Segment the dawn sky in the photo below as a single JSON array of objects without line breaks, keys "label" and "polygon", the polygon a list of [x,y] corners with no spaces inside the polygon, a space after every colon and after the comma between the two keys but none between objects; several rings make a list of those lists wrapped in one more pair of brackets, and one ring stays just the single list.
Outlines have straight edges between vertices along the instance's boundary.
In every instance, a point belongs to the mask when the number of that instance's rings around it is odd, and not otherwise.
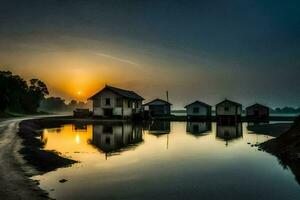
[{"label": "dawn sky", "polygon": [[181,108],[186,104],[198,99],[213,105],[224,98],[229,98],[242,103],[246,106],[257,101],[272,106],[300,106],[300,2],[296,0],[281,1],[273,0],[229,0],[181,1],[169,0],[158,1],[153,0],[145,1],[133,0],[87,1],[56,0],[50,1],[25,1],[2,0],[0,8],[0,70],[9,70],[26,78],[39,78],[47,84],[51,96],[61,96],[68,100],[73,99],[84,100],[103,87],[105,83],[115,86],[135,90],[149,101],[153,98],[165,98],[165,90],[169,91],[170,101],[174,104],[174,108]]}]

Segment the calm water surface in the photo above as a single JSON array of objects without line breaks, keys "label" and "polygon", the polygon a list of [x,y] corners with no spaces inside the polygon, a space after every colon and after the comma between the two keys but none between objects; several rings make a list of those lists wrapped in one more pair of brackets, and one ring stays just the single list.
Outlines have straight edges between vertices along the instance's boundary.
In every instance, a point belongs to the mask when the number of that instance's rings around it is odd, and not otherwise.
[{"label": "calm water surface", "polygon": [[[43,138],[47,142],[45,148],[58,151],[64,155],[81,162],[70,167],[56,170],[33,178],[40,181],[41,187],[49,192],[52,198],[61,199],[172,199],[257,199],[300,199],[300,188],[290,170],[284,169],[278,162],[276,158],[251,146],[247,143],[255,144],[268,140],[271,136],[257,135],[247,131],[247,124],[245,123],[234,126],[219,126],[214,123],[159,122],[145,125],[121,124],[76,125],[69,124],[53,129],[44,129]],[[60,179],[68,179],[66,183],[59,183]]]}]

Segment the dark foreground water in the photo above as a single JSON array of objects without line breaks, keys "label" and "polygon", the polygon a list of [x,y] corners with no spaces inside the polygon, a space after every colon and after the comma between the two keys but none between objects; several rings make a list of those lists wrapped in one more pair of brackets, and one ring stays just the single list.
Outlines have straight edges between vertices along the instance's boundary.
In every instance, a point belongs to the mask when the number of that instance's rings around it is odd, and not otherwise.
[{"label": "dark foreground water", "polygon": [[[44,129],[43,139],[47,142],[45,148],[58,151],[65,155],[81,162],[68,168],[64,168],[33,178],[41,181],[41,187],[50,193],[50,197],[58,199],[144,199],[200,199],[204,200],[219,199],[231,200],[240,199],[254,200],[263,199],[276,199],[293,200],[300,199],[300,188],[291,171],[282,167],[276,158],[249,145],[263,142],[271,138],[270,136],[258,135],[247,131],[247,123],[230,126],[219,126],[214,123],[162,122],[144,125],[121,124],[75,125],[69,124],[53,129]],[[59,183],[61,179],[69,180],[64,183]]]}]

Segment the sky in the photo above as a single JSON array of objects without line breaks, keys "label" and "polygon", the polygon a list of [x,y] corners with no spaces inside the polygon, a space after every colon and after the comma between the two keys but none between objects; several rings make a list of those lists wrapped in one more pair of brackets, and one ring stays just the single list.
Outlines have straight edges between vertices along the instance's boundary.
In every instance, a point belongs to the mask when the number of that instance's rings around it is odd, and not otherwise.
[{"label": "sky", "polygon": [[135,91],[149,101],[154,98],[166,99],[166,91],[169,91],[169,99],[176,108],[183,108],[186,104],[199,100],[213,105],[226,98],[242,103],[246,106],[258,102],[272,107],[291,106],[300,107],[300,2],[296,0],[281,1],[277,0],[200,0],[196,1],[156,0],[109,0],[105,1],[65,0],[25,1],[1,0],[0,13],[0,70],[9,70],[27,79],[38,78],[46,83],[52,96],[60,96],[68,100],[75,99],[84,101],[107,84]]}]

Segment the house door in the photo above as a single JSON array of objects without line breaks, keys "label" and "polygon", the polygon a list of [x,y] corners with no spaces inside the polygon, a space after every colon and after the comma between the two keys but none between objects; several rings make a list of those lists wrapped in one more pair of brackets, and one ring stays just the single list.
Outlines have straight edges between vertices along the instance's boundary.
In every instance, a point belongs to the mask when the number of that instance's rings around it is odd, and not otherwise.
[{"label": "house door", "polygon": [[112,117],[113,116],[113,112],[112,108],[108,108],[104,109],[104,116],[107,117]]}]

